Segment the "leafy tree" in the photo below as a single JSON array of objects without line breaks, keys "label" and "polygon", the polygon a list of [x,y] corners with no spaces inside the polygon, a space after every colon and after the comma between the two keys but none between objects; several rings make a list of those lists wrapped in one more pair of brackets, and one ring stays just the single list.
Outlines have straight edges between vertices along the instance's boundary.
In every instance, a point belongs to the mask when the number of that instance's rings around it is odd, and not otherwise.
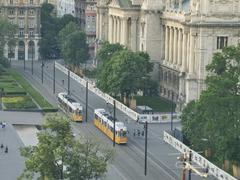
[{"label": "leafy tree", "polygon": [[40,179],[88,179],[85,177],[99,177],[103,175],[107,170],[107,162],[111,159],[112,155],[112,150],[104,150],[98,145],[89,141],[82,143],[74,139],[69,121],[65,118],[58,115],[54,114],[47,117],[45,122],[43,126],[43,130],[38,134],[38,142],[37,146],[31,147],[33,146],[21,148],[21,155],[25,157],[26,159],[25,163],[26,167],[19,179],[33,179],[36,175]]},{"label": "leafy tree", "polygon": [[86,35],[84,32],[78,31],[76,31],[68,35],[64,42],[62,42],[61,48],[64,59],[67,64],[72,65],[75,67],[78,67],[88,59],[88,45],[86,42]]},{"label": "leafy tree", "polygon": [[47,3],[43,3],[41,10],[41,35],[42,37],[40,41],[40,46],[39,51],[41,55],[44,59],[47,59],[56,58],[60,56],[60,49],[58,41],[58,34],[62,28],[63,28],[70,22],[76,22],[76,19],[71,15],[64,15],[63,17],[59,18],[52,16],[52,14],[54,7],[52,4]]},{"label": "leafy tree", "polygon": [[151,63],[149,61],[149,56],[145,53],[135,53],[129,50],[121,50],[123,51],[116,52],[108,62],[105,62],[101,68],[100,73],[100,77],[99,75],[97,86],[105,92],[115,95],[121,94],[123,98],[124,94],[128,99],[132,93],[136,93],[139,89],[140,87],[139,85],[143,77],[148,77],[149,72],[151,72],[153,67]]},{"label": "leafy tree", "polygon": [[[239,132],[240,124],[240,72],[240,46],[231,46],[226,48],[220,53],[215,53],[211,64],[207,66],[207,69],[210,73],[206,80],[207,88],[202,94],[199,100],[189,103],[183,112],[182,119],[183,131],[193,147],[198,150],[202,150],[204,148],[210,148],[212,152],[212,157],[217,163],[222,164],[224,160],[229,160],[237,164],[240,164],[239,144],[240,144],[240,130]],[[203,140],[208,140],[204,144]]]},{"label": "leafy tree", "polygon": [[96,57],[99,61],[101,63],[108,61],[109,61],[114,54],[116,52],[120,52],[118,51],[124,50],[124,46],[118,43],[114,44],[110,44],[109,42],[103,42],[103,45],[102,43],[101,47],[97,53],[97,57]]},{"label": "leafy tree", "polygon": [[4,18],[0,18],[0,63],[5,66],[9,66],[8,60],[4,57],[4,47],[7,42],[10,47],[10,48],[14,48],[12,47],[15,46],[15,35],[17,31],[17,26],[11,23],[6,19]]}]

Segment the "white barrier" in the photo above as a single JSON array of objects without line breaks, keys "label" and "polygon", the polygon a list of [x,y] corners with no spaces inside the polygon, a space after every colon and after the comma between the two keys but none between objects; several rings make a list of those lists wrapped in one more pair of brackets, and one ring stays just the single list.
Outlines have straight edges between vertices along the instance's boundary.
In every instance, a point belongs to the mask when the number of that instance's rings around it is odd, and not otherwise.
[{"label": "white barrier", "polygon": [[196,152],[192,150],[187,146],[180,141],[175,138],[165,131],[164,132],[164,141],[172,146],[179,151],[184,154],[184,153],[188,155],[191,150],[192,154],[192,161],[194,162],[202,168],[207,168],[209,169],[209,173],[215,177],[220,180],[238,180],[232,176],[221,169]]},{"label": "white barrier", "polygon": [[[162,113],[160,114],[139,114],[139,122],[144,122],[146,121],[150,123],[166,123],[171,122],[171,113]],[[180,116],[180,114],[178,113],[173,113],[173,122],[179,122],[181,121]]]},{"label": "white barrier", "polygon": [[[116,100],[107,94],[102,92],[102,91],[95,87],[95,83],[91,82],[89,82],[88,86],[89,90],[96,94],[98,96],[105,100],[107,102],[113,105],[114,99],[116,103],[116,108],[117,108],[128,116],[132,118],[132,119],[137,121],[138,119],[139,114],[126,106],[120,102]],[[86,82],[88,82],[74,73],[70,71],[70,77],[72,78],[79,83],[85,87],[86,87]],[[60,64],[56,62],[55,63],[55,67],[67,75],[69,70]]]}]

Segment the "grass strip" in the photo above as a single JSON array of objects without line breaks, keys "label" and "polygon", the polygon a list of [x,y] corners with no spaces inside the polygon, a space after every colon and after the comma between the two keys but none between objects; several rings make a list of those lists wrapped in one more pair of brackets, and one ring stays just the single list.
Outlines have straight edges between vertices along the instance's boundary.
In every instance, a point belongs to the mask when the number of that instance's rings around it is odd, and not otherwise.
[{"label": "grass strip", "polygon": [[14,78],[34,99],[42,109],[54,109],[54,108],[45,98],[30,85],[20,74],[13,70],[8,71],[10,72],[10,73]]}]

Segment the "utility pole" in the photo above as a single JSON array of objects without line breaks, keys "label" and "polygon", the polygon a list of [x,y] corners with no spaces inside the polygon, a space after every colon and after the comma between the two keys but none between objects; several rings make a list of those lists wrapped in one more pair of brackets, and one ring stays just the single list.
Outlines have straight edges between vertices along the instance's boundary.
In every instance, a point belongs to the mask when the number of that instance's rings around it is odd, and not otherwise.
[{"label": "utility pole", "polygon": [[88,81],[86,81],[86,113],[85,115],[86,119],[86,123],[88,119]]},{"label": "utility pole", "polygon": [[[189,155],[189,164],[191,167],[192,157],[192,152],[190,150]],[[190,167],[189,169],[189,173],[188,180],[191,180],[191,171],[192,171]]]},{"label": "utility pole", "polygon": [[70,70],[68,70],[68,95],[70,95]]},{"label": "utility pole", "polygon": [[31,50],[32,48],[32,55],[31,68],[31,72],[33,76],[33,44]]},{"label": "utility pole", "polygon": [[55,61],[54,61],[53,74],[53,92],[55,95]]},{"label": "utility pole", "polygon": [[171,106],[172,104],[171,111],[171,133],[173,130],[173,113],[174,109],[173,96],[173,91],[172,89],[171,98],[172,103]]},{"label": "utility pole", "polygon": [[116,115],[116,105],[115,98],[113,104],[114,102],[114,115],[113,119],[114,123],[114,129],[113,134],[114,132],[113,137],[113,147],[115,147],[115,133],[116,135],[115,129]]},{"label": "utility pole", "polygon": [[41,79],[43,85],[43,71],[44,65],[43,60],[42,58],[41,71]]},{"label": "utility pole", "polygon": [[148,123],[149,122],[145,121],[145,160],[144,173],[145,177],[147,174],[147,141],[148,127]]}]

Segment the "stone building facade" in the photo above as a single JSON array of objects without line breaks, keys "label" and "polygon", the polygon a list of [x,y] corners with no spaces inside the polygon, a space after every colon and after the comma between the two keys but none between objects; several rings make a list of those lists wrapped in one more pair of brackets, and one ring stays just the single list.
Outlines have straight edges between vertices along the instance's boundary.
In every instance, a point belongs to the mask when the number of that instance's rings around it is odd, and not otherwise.
[{"label": "stone building facade", "polygon": [[97,26],[96,37],[101,40],[106,40],[113,43],[119,42],[134,51],[147,51],[155,65],[154,77],[159,80],[160,88],[160,93],[162,96],[175,101],[180,105],[191,100],[199,98],[201,91],[206,88],[204,81],[207,74],[205,68],[211,61],[214,53],[219,51],[226,46],[238,44],[240,39],[240,1],[232,0],[100,0],[97,6]]},{"label": "stone building facade", "polygon": [[16,35],[17,42],[15,47],[11,48],[9,48],[6,44],[5,47],[5,57],[10,57],[10,54],[12,59],[19,60],[23,60],[23,59],[27,60],[31,59],[38,60],[39,58],[39,51],[38,53],[39,45],[38,45],[40,38],[40,4],[40,0],[0,0],[0,16],[6,18],[11,22],[18,25],[18,32]]}]

